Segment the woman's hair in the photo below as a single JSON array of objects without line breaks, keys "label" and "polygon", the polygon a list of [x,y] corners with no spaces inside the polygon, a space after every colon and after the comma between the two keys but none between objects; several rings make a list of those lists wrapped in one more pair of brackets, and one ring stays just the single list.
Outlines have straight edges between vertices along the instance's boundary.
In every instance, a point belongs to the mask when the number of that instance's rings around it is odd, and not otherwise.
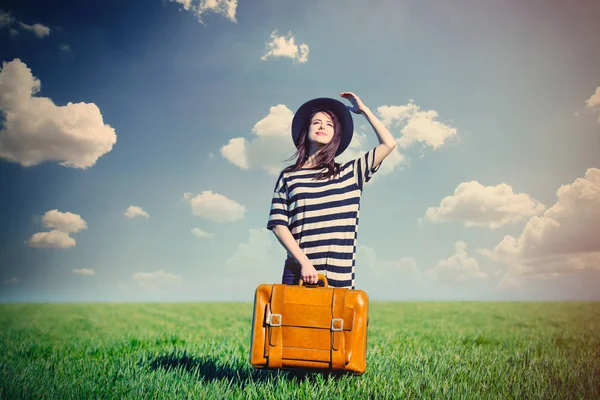
[{"label": "woman's hair", "polygon": [[308,134],[309,126],[315,114],[322,112],[329,116],[333,122],[334,128],[334,135],[330,142],[319,150],[315,158],[316,169],[328,168],[327,170],[316,175],[315,179],[319,180],[328,178],[334,176],[339,173],[340,168],[340,164],[333,162],[341,140],[341,127],[338,119],[335,113],[323,108],[313,109],[313,110],[302,126],[299,137],[299,142],[296,153],[290,157],[287,161],[297,158],[296,163],[287,167],[282,172],[290,172],[299,170],[309,157],[309,147],[310,143],[308,139]]}]

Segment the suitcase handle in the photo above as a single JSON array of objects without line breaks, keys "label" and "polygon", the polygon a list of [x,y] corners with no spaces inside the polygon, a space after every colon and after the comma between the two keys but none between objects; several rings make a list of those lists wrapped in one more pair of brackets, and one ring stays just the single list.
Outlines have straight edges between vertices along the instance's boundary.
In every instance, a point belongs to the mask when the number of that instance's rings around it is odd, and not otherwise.
[{"label": "suitcase handle", "polygon": [[323,282],[323,287],[328,287],[328,282],[326,276],[322,274],[318,274],[318,279],[317,284],[310,284],[304,285],[304,282],[302,278],[300,278],[299,283],[300,286],[311,287],[317,287],[322,285],[319,285],[319,281]]}]

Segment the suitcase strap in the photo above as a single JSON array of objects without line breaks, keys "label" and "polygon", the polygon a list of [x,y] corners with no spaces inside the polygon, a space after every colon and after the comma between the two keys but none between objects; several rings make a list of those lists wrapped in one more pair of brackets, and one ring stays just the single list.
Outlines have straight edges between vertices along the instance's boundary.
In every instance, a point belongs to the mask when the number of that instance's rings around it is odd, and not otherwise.
[{"label": "suitcase strap", "polygon": [[269,344],[270,346],[268,354],[268,368],[282,368],[282,330],[281,326],[282,320],[283,298],[284,286],[282,285],[274,284],[272,290],[270,304],[271,311],[268,323],[270,325],[269,334]]},{"label": "suitcase strap", "polygon": [[345,353],[344,326],[343,314],[345,303],[345,296],[347,289],[333,289],[332,302],[331,345],[331,367],[337,370],[345,368]]}]

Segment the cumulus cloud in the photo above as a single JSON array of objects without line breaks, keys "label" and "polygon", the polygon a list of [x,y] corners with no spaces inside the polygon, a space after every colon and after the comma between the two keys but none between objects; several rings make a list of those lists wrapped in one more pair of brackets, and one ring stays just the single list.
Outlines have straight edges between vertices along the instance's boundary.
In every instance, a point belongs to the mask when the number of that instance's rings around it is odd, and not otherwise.
[{"label": "cumulus cloud", "polygon": [[50,98],[33,96],[40,90],[40,81],[32,75],[31,71],[19,58],[8,63],[4,62],[0,74],[0,106],[4,119],[0,137],[0,158],[19,163],[27,167],[47,161],[57,161],[63,166],[84,169],[94,165],[98,158],[110,151],[116,142],[115,130],[104,123],[99,108],[93,103],[69,103],[65,106],[56,106]]},{"label": "cumulus cloud", "polygon": [[[337,162],[344,163],[362,156],[370,149],[367,138],[367,135],[355,131],[348,147],[336,160]],[[395,169],[404,165],[408,162],[405,156],[399,152],[397,146],[386,158],[372,181],[376,181],[382,176],[389,174],[395,170]]]},{"label": "cumulus cloud", "polygon": [[140,217],[149,218],[149,214],[141,208],[142,207],[130,205],[124,213],[124,215],[128,217],[129,218]]},{"label": "cumulus cloud", "polygon": [[72,247],[76,245],[76,241],[72,238],[65,232],[57,230],[53,230],[48,232],[39,232],[32,235],[28,241],[28,243],[31,247],[46,248],[68,248]]},{"label": "cumulus cloud", "polygon": [[155,290],[159,290],[159,291],[177,288],[183,284],[183,280],[182,276],[167,272],[163,268],[154,272],[137,272],[132,275],[132,279],[143,289]]},{"label": "cumulus cloud", "polygon": [[71,49],[69,44],[62,44],[59,46],[62,51],[67,52],[71,52]]},{"label": "cumulus cloud", "polygon": [[481,270],[477,260],[468,256],[466,249],[467,247],[463,241],[459,241],[455,243],[455,254],[446,259],[439,260],[434,268],[427,270],[426,274],[432,279],[443,282],[464,282],[469,280],[485,278],[487,274]]},{"label": "cumulus cloud", "polygon": [[80,269],[72,269],[72,272],[76,274],[85,275],[96,275],[96,271],[93,269],[82,268]]},{"label": "cumulus cloud", "polygon": [[55,228],[60,231],[68,233],[74,233],[87,228],[87,223],[77,214],[69,212],[61,212],[55,209],[46,212],[42,218],[42,220],[44,227]]},{"label": "cumulus cloud", "polygon": [[598,118],[598,122],[600,122],[600,85],[598,88],[597,86],[595,93],[591,95],[591,97],[586,100],[586,108],[591,110],[596,113]]},{"label": "cumulus cloud", "polygon": [[495,186],[484,186],[476,181],[460,183],[453,194],[442,199],[438,207],[431,207],[426,210],[424,219],[434,222],[453,220],[463,221],[466,227],[482,226],[495,229],[508,224],[517,222],[545,211],[545,206],[533,199],[527,193],[514,193],[511,186],[503,183]]},{"label": "cumulus cloud", "polygon": [[19,22],[19,24],[23,30],[29,31],[34,33],[38,38],[42,38],[49,35],[50,33],[50,28],[44,25],[37,23],[33,25],[29,25],[22,22]]},{"label": "cumulus cloud", "polygon": [[508,265],[509,269],[501,285],[505,287],[518,287],[525,276],[557,276],[574,273],[581,270],[600,269],[600,168],[589,168],[584,177],[575,179],[573,183],[561,186],[557,192],[557,202],[540,216],[531,217],[518,238],[507,234],[493,250],[485,249],[479,250],[481,254]]},{"label": "cumulus cloud", "polygon": [[268,115],[263,118],[255,124],[252,130],[254,138],[247,140],[241,137],[231,139],[228,144],[224,145],[220,151],[223,157],[237,166],[243,169],[254,167],[262,168],[272,175],[277,175],[280,171],[282,167],[282,160],[289,158],[291,154],[286,155],[285,151],[296,150],[291,137],[291,124],[293,117],[293,112],[284,105],[280,105],[270,107]]},{"label": "cumulus cloud", "polygon": [[184,10],[191,12],[196,16],[199,22],[203,24],[202,15],[208,12],[222,15],[232,22],[237,22],[236,17],[236,12],[238,1],[236,0],[202,0],[198,1],[188,0],[171,0],[169,1],[178,3],[182,6]]},{"label": "cumulus cloud", "polygon": [[457,135],[457,129],[447,124],[437,121],[438,113],[434,110],[423,111],[411,99],[407,105],[397,106],[381,106],[376,108],[382,117],[382,122],[390,129],[401,124],[405,124],[401,130],[402,136],[397,141],[398,146],[402,148],[406,148],[415,143],[420,143],[437,149],[449,139]]},{"label": "cumulus cloud", "polygon": [[586,101],[586,107],[592,107],[599,106],[600,104],[600,87],[597,87],[595,93],[587,100]]},{"label": "cumulus cloud", "polygon": [[247,142],[244,138],[241,137],[237,138],[233,138],[225,145],[221,149],[221,155],[235,165],[243,169],[248,169],[249,167],[247,149]]},{"label": "cumulus cloud", "polygon": [[191,229],[191,233],[200,238],[207,238],[214,237],[214,233],[210,233],[205,231],[201,229],[196,227]]},{"label": "cumulus cloud", "polygon": [[276,30],[271,33],[271,41],[267,43],[266,47],[267,49],[266,53],[261,58],[261,60],[266,60],[269,58],[278,58],[283,57],[292,59],[294,62],[303,63],[307,62],[309,51],[309,47],[304,43],[297,45],[295,43],[295,38],[293,37],[291,32],[288,32],[288,37],[278,36]]},{"label": "cumulus cloud", "polygon": [[[220,150],[222,156],[235,165],[243,169],[256,168],[262,168],[272,175],[277,176],[283,167],[282,162],[288,159],[296,151],[291,136],[291,124],[293,117],[293,113],[286,105],[280,104],[270,107],[268,114],[254,125],[252,130],[254,137],[250,139],[239,137],[230,139]],[[421,112],[419,107],[411,103],[407,106],[383,106],[378,108],[382,121],[390,128],[401,121],[409,121],[401,132],[409,137],[397,139],[397,143],[401,143],[405,147],[418,142],[422,142],[436,148],[443,144],[448,137],[456,134],[456,129],[433,120],[438,114],[434,111]],[[342,163],[363,155],[370,147],[367,143],[366,136],[355,131],[351,142],[348,148],[337,160]],[[407,157],[399,151],[398,145],[383,163],[376,177],[385,175],[408,163]],[[396,107],[404,107],[407,111],[399,112]],[[427,119],[429,123],[421,123]],[[366,129],[372,130],[369,125]]]},{"label": "cumulus cloud", "polygon": [[42,218],[43,226],[47,228],[56,228],[47,232],[39,232],[34,234],[29,238],[28,243],[31,247],[50,248],[69,248],[75,246],[76,242],[73,238],[68,235],[71,233],[76,233],[83,229],[87,229],[87,223],[77,214],[69,212],[61,212],[55,209],[46,212]]},{"label": "cumulus cloud", "polygon": [[209,191],[203,191],[201,194],[194,196],[188,193],[184,194],[184,198],[190,205],[194,214],[203,218],[218,222],[233,222],[242,219],[246,211],[246,207],[220,194]]}]

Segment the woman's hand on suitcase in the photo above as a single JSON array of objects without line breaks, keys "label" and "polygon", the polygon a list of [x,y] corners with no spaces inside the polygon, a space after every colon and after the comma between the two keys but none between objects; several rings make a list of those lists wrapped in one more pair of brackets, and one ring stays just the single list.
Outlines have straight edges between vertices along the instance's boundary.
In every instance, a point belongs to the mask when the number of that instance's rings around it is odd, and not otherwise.
[{"label": "woman's hand on suitcase", "polygon": [[303,281],[307,284],[317,284],[318,282],[318,274],[316,270],[312,264],[308,263],[306,264],[302,264],[301,267],[301,277]]}]

